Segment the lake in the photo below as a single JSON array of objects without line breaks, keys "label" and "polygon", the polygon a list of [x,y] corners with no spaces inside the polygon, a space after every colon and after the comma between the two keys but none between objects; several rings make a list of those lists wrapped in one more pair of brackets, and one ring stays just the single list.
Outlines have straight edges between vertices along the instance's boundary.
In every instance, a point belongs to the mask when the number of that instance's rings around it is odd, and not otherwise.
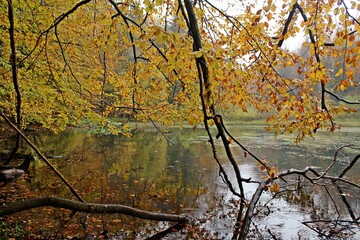
[{"label": "lake", "polygon": [[[146,210],[189,215],[192,225],[183,232],[170,234],[167,239],[178,239],[191,237],[205,239],[231,239],[235,222],[239,200],[231,194],[219,176],[219,169],[213,157],[205,130],[198,128],[168,129],[166,134],[173,144],[169,143],[156,129],[146,127],[138,131],[130,138],[122,136],[99,134],[90,130],[71,129],[56,135],[47,133],[33,134],[30,138],[70,182],[85,200],[91,202],[125,204]],[[317,232],[301,223],[305,221],[342,218],[350,220],[349,209],[358,217],[360,210],[359,192],[347,188],[341,196],[335,187],[325,188],[321,186],[311,187],[304,181],[301,191],[285,193],[273,201],[271,193],[265,193],[261,198],[250,236],[256,240],[260,231],[265,239],[269,239],[270,233],[281,239],[311,239],[320,239]],[[232,135],[258,157],[276,165],[281,170],[289,168],[302,169],[306,166],[314,166],[324,169],[333,161],[335,152],[341,146],[351,144],[359,146],[360,128],[344,128],[335,133],[319,132],[312,138],[295,145],[295,136],[289,135],[276,137],[271,133],[264,131],[264,126],[250,126],[246,125],[241,127],[229,126]],[[46,208],[46,211],[38,209],[12,216],[11,221],[16,222],[39,235],[85,236],[89,239],[107,229],[114,238],[130,239],[135,238],[143,239],[167,227],[167,223],[152,222],[119,215],[102,215],[77,213],[75,217],[69,217],[69,211],[62,211]],[[43,162],[36,160],[31,166],[29,177],[8,185],[0,190],[3,201],[10,200],[13,196],[22,197],[49,195],[65,197],[75,199]],[[244,157],[243,151],[231,145],[243,176],[258,181],[263,180],[264,173],[250,156]],[[349,161],[359,154],[359,150],[346,148],[338,156],[338,161],[331,169],[330,173],[339,173]],[[221,143],[217,142],[219,155],[222,159],[224,166],[229,172],[230,179],[234,180],[234,175],[221,147]],[[344,230],[344,239],[359,239],[359,228]],[[359,163],[346,175],[359,184]],[[246,195],[249,199],[258,184],[245,184]],[[344,205],[344,195],[350,206]],[[334,202],[339,203],[335,208]]]}]

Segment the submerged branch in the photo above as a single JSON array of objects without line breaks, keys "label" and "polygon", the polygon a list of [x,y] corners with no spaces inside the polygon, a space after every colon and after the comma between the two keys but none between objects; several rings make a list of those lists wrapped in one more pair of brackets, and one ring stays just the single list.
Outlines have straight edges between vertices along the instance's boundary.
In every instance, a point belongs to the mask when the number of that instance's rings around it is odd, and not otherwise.
[{"label": "submerged branch", "polygon": [[147,240],[157,240],[165,238],[168,235],[174,232],[175,231],[180,231],[186,224],[182,223],[184,222],[180,222],[173,226],[171,226],[163,231],[160,232],[146,239]]}]

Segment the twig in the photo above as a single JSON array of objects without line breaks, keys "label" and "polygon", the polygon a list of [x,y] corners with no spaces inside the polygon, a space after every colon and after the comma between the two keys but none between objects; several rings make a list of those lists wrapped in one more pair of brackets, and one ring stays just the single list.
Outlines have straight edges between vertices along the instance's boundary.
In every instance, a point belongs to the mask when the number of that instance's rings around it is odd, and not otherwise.
[{"label": "twig", "polygon": [[349,101],[345,99],[340,97],[333,93],[325,89],[326,94],[327,93],[339,101],[349,104],[353,105],[358,104],[360,104],[360,99],[354,102],[353,101]]},{"label": "twig", "polygon": [[349,147],[352,145],[346,145],[342,146],[336,150],[333,161],[332,162],[322,174],[322,175],[317,178],[319,179],[324,176],[324,175],[328,173],[328,172],[331,168],[336,162],[338,154],[343,148]]},{"label": "twig", "polygon": [[356,217],[349,202],[347,200],[344,193],[340,187],[336,184],[335,183],[336,188],[338,191],[338,192],[346,207],[352,220],[356,221],[357,218]]},{"label": "twig", "polygon": [[273,234],[269,228],[267,230],[270,235],[271,235],[272,239],[277,240],[279,239]]},{"label": "twig", "polygon": [[360,157],[360,154],[356,156],[350,163],[342,172],[339,176],[339,178],[342,178],[354,165]]}]

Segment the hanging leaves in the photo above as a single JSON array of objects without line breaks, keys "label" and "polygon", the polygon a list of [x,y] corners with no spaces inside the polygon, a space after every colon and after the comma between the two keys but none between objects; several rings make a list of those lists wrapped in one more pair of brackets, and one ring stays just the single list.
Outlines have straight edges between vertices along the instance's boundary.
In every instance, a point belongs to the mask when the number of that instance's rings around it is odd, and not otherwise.
[{"label": "hanging leaves", "polygon": [[[125,116],[140,121],[156,121],[168,124],[185,121],[192,125],[202,122],[203,117],[200,108],[198,74],[194,60],[205,57],[209,68],[209,82],[205,93],[209,96],[208,106],[212,104],[223,110],[238,108],[245,113],[251,108],[267,115],[268,129],[278,134],[285,132],[297,133],[297,142],[321,128],[335,129],[335,115],[345,112],[353,112],[354,108],[338,107],[336,91],[340,90],[345,94],[351,94],[357,82],[360,44],[358,40],[360,26],[352,11],[358,11],[359,4],[332,1],[326,2],[284,1],[282,5],[269,0],[262,4],[246,4],[231,16],[209,2],[202,2],[194,8],[200,20],[199,24],[203,45],[200,50],[194,52],[186,21],[181,13],[178,1],[139,1],[117,4],[113,1],[68,1],[64,4],[57,1],[37,2],[26,4],[24,0],[14,2],[15,13],[16,41],[19,60],[19,77],[23,100],[23,124],[38,123],[49,129],[60,130],[67,125],[91,121],[116,131],[123,131],[121,124],[114,124],[111,119]],[[14,113],[14,93],[11,82],[9,40],[7,29],[8,21],[5,8],[1,8],[0,49],[0,64],[3,81],[0,91],[0,107],[10,114]],[[308,39],[299,39],[305,35]]]}]

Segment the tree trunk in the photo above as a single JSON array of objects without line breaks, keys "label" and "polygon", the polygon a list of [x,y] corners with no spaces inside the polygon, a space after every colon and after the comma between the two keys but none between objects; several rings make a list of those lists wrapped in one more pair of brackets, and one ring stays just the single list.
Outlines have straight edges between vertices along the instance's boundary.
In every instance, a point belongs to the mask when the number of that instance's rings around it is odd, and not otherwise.
[{"label": "tree trunk", "polygon": [[[17,60],[16,51],[15,36],[14,18],[14,14],[12,0],[8,0],[8,19],[10,24],[9,29],[9,34],[11,50],[11,59],[10,59],[12,67],[12,78],[14,87],[16,94],[16,122],[17,126],[21,131],[21,118],[22,120],[21,111],[21,106],[22,102],[19,84],[18,82],[17,69]],[[16,143],[14,148],[5,164],[7,164],[11,161],[18,149],[20,144],[20,136],[17,132],[16,141]]]}]

